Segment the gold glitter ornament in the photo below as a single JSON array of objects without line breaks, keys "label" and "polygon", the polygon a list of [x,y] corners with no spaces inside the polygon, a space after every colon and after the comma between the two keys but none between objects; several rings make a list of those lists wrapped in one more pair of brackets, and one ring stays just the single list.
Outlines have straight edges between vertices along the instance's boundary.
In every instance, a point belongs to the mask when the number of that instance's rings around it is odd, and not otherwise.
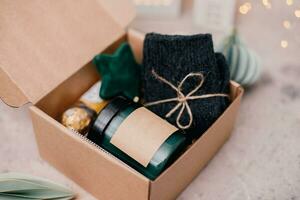
[{"label": "gold glitter ornament", "polygon": [[80,98],[72,107],[68,109],[62,114],[61,123],[68,128],[73,130],[83,135],[86,135],[89,129],[89,127],[91,123],[95,118],[100,111],[105,107],[108,102],[104,100],[99,97],[99,92],[101,85],[101,81],[98,81],[97,83],[93,85],[90,89],[83,94]]},{"label": "gold glitter ornament", "polygon": [[62,124],[68,128],[84,135],[87,133],[88,129],[89,126],[91,122],[96,114],[92,111],[87,108],[83,107],[72,107],[64,112],[62,116]]}]

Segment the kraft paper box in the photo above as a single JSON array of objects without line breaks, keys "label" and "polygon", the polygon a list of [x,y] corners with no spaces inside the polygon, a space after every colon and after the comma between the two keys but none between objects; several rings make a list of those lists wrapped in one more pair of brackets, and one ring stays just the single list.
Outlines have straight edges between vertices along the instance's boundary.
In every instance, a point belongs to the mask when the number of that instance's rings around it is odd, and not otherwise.
[{"label": "kraft paper box", "polygon": [[30,109],[37,143],[41,157],[99,199],[108,200],[167,200],[176,198],[210,160],[227,139],[231,133],[243,93],[243,89],[235,82],[231,82],[231,95],[232,103],[211,127],[175,162],[154,181],[151,181],[128,166],[109,153],[61,125],[58,121],[60,114],[73,103],[91,86],[99,79],[98,75],[90,62],[94,55],[103,52],[113,52],[122,41],[128,40],[133,48],[137,60],[141,61],[142,57],[143,37],[136,31],[125,32],[124,28],[134,16],[133,8],[126,0],[102,0],[76,1],[66,0],[56,1],[46,0],[42,1],[36,0],[18,1],[2,0],[0,4],[0,36],[0,98],[10,106],[17,107],[29,102],[33,104]]}]

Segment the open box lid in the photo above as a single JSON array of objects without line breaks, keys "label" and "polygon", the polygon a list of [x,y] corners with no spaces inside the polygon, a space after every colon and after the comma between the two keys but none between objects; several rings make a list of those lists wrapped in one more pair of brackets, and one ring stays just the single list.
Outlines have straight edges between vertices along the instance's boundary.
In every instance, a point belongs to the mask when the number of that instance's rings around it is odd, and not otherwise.
[{"label": "open box lid", "polygon": [[20,0],[0,0],[0,6],[1,10],[0,15],[0,96],[3,101],[11,106],[18,107],[28,102],[36,103],[43,97],[87,63],[97,54],[104,50],[113,42],[118,39],[125,33],[124,29],[134,17],[135,13],[131,0],[80,0],[76,1],[70,0],[61,0],[57,1],[49,0],[30,0],[26,1]]}]

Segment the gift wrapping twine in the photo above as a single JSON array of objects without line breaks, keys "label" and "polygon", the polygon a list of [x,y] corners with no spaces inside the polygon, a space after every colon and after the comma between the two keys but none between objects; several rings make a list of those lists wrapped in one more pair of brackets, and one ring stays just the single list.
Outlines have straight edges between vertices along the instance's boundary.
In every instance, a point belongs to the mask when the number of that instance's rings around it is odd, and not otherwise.
[{"label": "gift wrapping twine", "polygon": [[[229,94],[219,93],[210,94],[198,95],[192,95],[195,93],[201,88],[205,80],[204,75],[200,72],[192,72],[186,75],[182,80],[177,87],[175,86],[170,82],[161,76],[156,73],[154,69],[152,69],[152,75],[158,80],[166,84],[171,87],[171,88],[177,92],[177,97],[159,100],[157,101],[146,103],[145,106],[147,107],[160,104],[171,102],[178,102],[177,105],[166,114],[165,117],[168,118],[174,114],[179,108],[180,110],[176,119],[176,125],[181,129],[188,129],[192,125],[193,119],[193,114],[191,109],[188,103],[189,100],[193,100],[200,99],[215,97],[224,97],[229,98]],[[187,79],[188,79],[192,77],[197,77],[201,80],[200,81],[192,91],[190,91],[187,95],[183,94],[182,89],[183,84],[184,84]],[[180,120],[185,110],[187,111],[189,118],[188,124],[184,125],[181,124]]]}]

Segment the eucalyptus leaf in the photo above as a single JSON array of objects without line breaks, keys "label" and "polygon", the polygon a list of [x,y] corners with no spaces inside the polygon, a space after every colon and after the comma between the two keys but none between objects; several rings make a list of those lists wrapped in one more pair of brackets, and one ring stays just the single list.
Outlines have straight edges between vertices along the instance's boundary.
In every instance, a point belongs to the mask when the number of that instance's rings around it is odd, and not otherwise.
[{"label": "eucalyptus leaf", "polygon": [[56,198],[51,200],[70,200],[74,198],[75,197],[64,197],[62,198]]},{"label": "eucalyptus leaf", "polygon": [[45,179],[35,177],[23,174],[15,173],[7,173],[5,174],[0,174],[0,200],[4,199],[11,200],[15,200],[24,199],[22,200],[30,199],[34,200],[34,199],[68,200],[74,198],[75,194],[71,191],[63,186],[47,180]]},{"label": "eucalyptus leaf", "polygon": [[15,180],[10,179],[6,180],[0,180],[0,193],[9,192],[24,190],[40,189],[44,189],[45,187],[42,186],[28,181],[19,180]]},{"label": "eucalyptus leaf", "polygon": [[31,183],[34,183],[38,185],[42,185],[43,187],[47,187],[51,189],[61,190],[66,192],[70,192],[73,193],[70,190],[63,186],[56,183],[55,183],[43,178],[31,176],[29,175],[18,173],[3,173],[5,174],[0,174],[0,183],[1,181],[1,180],[14,179],[21,180],[25,181],[30,180]]},{"label": "eucalyptus leaf", "polygon": [[9,195],[1,194],[0,192],[0,200],[25,200],[29,198],[27,198],[17,197]]},{"label": "eucalyptus leaf", "polygon": [[14,192],[2,193],[4,194],[8,194],[12,196],[28,198],[46,199],[53,199],[65,197],[70,197],[71,195],[63,193],[63,192],[52,190],[38,189],[34,189],[32,190],[27,190]]}]

